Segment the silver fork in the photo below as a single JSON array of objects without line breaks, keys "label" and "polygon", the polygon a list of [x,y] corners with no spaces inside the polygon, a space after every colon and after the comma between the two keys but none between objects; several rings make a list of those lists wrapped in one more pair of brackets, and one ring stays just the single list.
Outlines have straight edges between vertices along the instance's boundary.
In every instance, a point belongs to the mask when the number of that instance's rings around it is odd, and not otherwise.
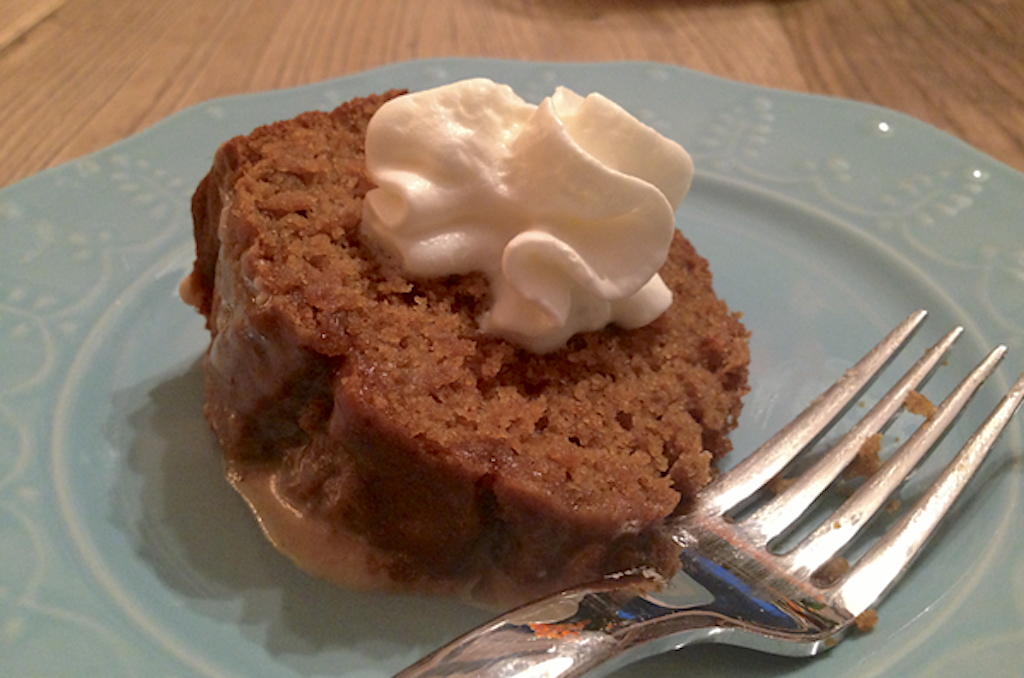
[{"label": "silver fork", "polygon": [[1024,399],[1024,374],[924,495],[852,568],[835,578],[823,573],[936,442],[1007,352],[1002,345],[987,356],[884,464],[811,534],[780,555],[771,548],[800,518],[873,436],[903,407],[908,395],[933,369],[963,330],[957,327],[931,348],[835,446],[779,493],[764,501],[764,490],[802,450],[808,447],[838,418],[906,342],[927,315],[920,310],[909,317],[795,419],[750,456],[699,492],[693,509],[667,527],[681,549],[679,573],[665,587],[654,587],[646,573],[633,573],[553,595],[503,615],[428,656],[396,677],[461,676],[514,678],[563,678],[604,675],[633,661],[698,642],[728,643],[783,655],[812,656],[834,645],[880,601],[908,568]]}]

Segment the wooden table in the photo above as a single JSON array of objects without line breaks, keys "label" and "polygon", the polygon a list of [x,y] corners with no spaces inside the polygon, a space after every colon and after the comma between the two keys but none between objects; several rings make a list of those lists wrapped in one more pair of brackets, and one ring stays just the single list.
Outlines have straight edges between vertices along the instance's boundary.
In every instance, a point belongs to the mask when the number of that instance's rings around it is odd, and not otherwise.
[{"label": "wooden table", "polygon": [[416,0],[2,0],[0,16],[0,186],[113,143],[189,105],[222,95],[269,90],[324,80],[396,61],[439,56],[466,56],[558,61],[648,60],[681,65],[718,76],[771,87],[852,98],[909,113],[952,134],[1020,171],[1024,166],[1024,2],[1014,0]]}]

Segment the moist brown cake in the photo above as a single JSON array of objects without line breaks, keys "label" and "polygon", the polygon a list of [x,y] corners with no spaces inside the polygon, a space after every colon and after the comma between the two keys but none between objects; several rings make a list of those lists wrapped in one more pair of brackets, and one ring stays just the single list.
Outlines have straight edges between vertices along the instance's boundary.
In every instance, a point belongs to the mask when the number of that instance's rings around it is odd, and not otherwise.
[{"label": "moist brown cake", "polygon": [[363,143],[367,121],[378,107],[398,91],[351,101],[330,113],[310,112],[225,142],[192,199],[198,260],[181,293],[205,315],[213,338],[205,363],[206,415],[223,446],[229,479],[253,505],[271,539],[305,569],[343,585],[462,596],[487,604],[505,604],[623,570],[644,567],[670,574],[676,567],[675,551],[658,527],[712,477],[714,460],[730,450],[727,434],[734,427],[747,386],[747,331],[713,291],[708,264],[678,232],[661,275],[675,295],[671,308],[653,324],[629,332],[614,327],[575,336],[563,350],[539,356],[479,332],[476,319],[490,302],[487,279],[478,274],[410,281],[360,236],[361,201],[372,184],[364,172]]}]

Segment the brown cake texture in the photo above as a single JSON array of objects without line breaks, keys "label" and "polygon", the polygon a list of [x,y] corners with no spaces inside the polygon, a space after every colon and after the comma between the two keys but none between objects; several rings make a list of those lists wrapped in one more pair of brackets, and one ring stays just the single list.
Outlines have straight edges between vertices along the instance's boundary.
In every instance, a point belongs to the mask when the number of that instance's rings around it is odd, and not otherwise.
[{"label": "brown cake texture", "polygon": [[713,476],[713,461],[727,453],[748,381],[748,332],[713,291],[708,264],[678,232],[661,274],[675,296],[671,308],[652,324],[629,332],[615,327],[575,336],[564,349],[539,356],[479,331],[477,320],[490,304],[488,280],[478,274],[411,280],[360,234],[362,198],[373,185],[365,173],[363,145],[367,122],[379,106],[398,92],[352,100],[331,112],[309,112],[221,145],[192,202],[198,259],[181,293],[205,315],[213,339],[205,360],[205,413],[224,450],[228,478],[252,505],[271,541],[308,571],[348,587],[460,596],[482,604],[505,605],[624,570],[647,567],[668,576],[677,566],[675,548],[659,527]]}]

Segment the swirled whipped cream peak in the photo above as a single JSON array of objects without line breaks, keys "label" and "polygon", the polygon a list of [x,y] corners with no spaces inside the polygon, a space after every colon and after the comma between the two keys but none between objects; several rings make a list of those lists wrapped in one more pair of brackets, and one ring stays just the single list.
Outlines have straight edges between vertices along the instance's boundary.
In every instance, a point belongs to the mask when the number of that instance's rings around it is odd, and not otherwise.
[{"label": "swirled whipped cream peak", "polygon": [[508,87],[480,77],[400,97],[385,104],[370,121],[365,141],[368,174],[377,187],[365,196],[363,232],[399,260],[410,277],[432,277],[481,271],[488,276],[494,297],[492,307],[479,319],[482,330],[505,338],[539,354],[558,349],[575,333],[600,329],[611,323],[630,329],[649,324],[671,304],[672,295],[657,273],[667,256],[674,228],[674,213],[691,185],[694,167],[687,152],[599,93],[581,96],[563,87],[536,106],[523,100]]}]

